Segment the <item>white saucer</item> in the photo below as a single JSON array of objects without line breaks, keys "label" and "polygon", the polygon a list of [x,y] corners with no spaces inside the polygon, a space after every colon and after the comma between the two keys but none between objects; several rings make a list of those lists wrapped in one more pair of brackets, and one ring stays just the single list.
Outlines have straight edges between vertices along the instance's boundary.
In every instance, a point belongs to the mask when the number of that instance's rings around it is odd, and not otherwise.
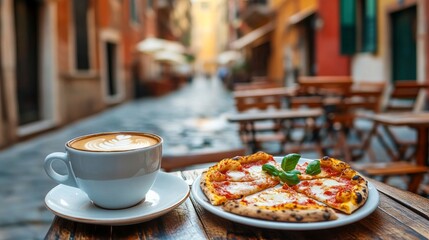
[{"label": "white saucer", "polygon": [[174,209],[186,200],[190,191],[189,187],[183,179],[166,173],[160,172],[153,186],[146,196],[146,200],[135,206],[129,208],[117,210],[109,210],[96,207],[89,199],[86,194],[77,188],[61,185],[55,187],[45,196],[45,206],[57,216],[75,221],[95,224],[110,225],[127,225],[147,221],[160,216]]}]

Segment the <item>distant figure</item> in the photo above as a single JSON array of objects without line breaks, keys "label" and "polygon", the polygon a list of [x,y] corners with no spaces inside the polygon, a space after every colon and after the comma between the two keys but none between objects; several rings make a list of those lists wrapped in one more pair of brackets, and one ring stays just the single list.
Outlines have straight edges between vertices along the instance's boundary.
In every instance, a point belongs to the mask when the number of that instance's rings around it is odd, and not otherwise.
[{"label": "distant figure", "polygon": [[224,83],[226,79],[227,78],[229,73],[229,69],[225,66],[220,66],[217,73],[218,76]]}]

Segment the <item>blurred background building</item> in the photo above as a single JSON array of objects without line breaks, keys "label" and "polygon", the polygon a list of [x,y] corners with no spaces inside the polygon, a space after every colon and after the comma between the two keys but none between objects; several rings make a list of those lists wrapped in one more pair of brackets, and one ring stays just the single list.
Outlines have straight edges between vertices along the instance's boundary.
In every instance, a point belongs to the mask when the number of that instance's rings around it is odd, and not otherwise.
[{"label": "blurred background building", "polygon": [[429,4],[426,0],[202,0],[81,0],[77,1],[63,0],[30,1],[26,0],[5,0],[0,2],[0,41],[1,45],[0,64],[0,148],[49,129],[56,128],[132,99],[148,96],[159,96],[172,91],[190,79],[192,72],[209,76],[219,75],[231,89],[237,83],[265,80],[284,85],[294,85],[298,76],[311,75],[323,76],[348,75],[353,77],[355,81],[392,82],[406,79],[427,82],[429,58],[428,16]]},{"label": "blurred background building", "polygon": [[9,145],[19,140],[49,129],[55,128],[92,114],[97,113],[109,107],[146,94],[161,94],[174,87],[172,83],[166,81],[159,76],[167,59],[163,58],[157,59],[153,55],[140,53],[137,48],[138,43],[149,37],[155,37],[172,41],[181,41],[185,44],[189,44],[190,28],[190,2],[185,0],[129,0],[125,1],[113,0],[81,0],[77,1],[63,0],[30,1],[24,0],[8,0],[0,2],[0,40],[1,44],[0,67],[0,147]]}]

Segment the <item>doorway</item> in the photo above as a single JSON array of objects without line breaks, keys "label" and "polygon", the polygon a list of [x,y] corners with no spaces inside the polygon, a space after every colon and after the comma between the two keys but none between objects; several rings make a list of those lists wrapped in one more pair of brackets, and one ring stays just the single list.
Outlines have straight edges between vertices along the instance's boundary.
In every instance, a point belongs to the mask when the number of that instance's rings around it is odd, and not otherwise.
[{"label": "doorway", "polygon": [[107,88],[107,93],[109,97],[114,97],[118,94],[117,83],[117,70],[118,66],[117,61],[117,44],[112,42],[107,41],[106,43],[105,41],[106,62],[106,66]]},{"label": "doorway", "polygon": [[392,13],[390,16],[391,25],[392,29],[391,34],[392,70],[392,82],[403,80],[417,80],[417,7],[414,6]]},{"label": "doorway", "polygon": [[316,32],[315,34],[316,14],[311,14],[311,15],[302,20],[299,24],[299,42],[301,69],[300,74],[306,76],[315,76],[317,72],[316,55],[315,56],[316,49],[315,38]]},{"label": "doorway", "polygon": [[41,95],[40,70],[39,33],[39,23],[40,1],[14,0],[14,12],[16,48],[16,85],[18,105],[18,110],[19,126],[35,122],[41,120]]}]

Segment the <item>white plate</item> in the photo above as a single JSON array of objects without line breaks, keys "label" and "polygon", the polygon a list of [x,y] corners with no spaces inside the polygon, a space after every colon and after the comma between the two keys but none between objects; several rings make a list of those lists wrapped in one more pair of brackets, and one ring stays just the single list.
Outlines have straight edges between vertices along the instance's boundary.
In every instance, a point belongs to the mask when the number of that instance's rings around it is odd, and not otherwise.
[{"label": "white plate", "polygon": [[190,191],[187,183],[180,178],[170,174],[160,172],[153,186],[146,196],[145,201],[135,206],[125,209],[113,210],[103,209],[95,206],[89,199],[86,194],[77,188],[61,185],[55,187],[45,196],[45,206],[56,215],[64,218],[79,222],[107,225],[122,225],[133,224],[150,220],[160,216],[174,209],[187,199]]},{"label": "white plate", "polygon": [[[374,185],[368,182],[369,194],[367,201],[360,209],[356,210],[353,214],[349,215],[338,213],[338,219],[324,222],[300,223],[278,222],[259,219],[242,216],[224,211],[220,206],[212,206],[202,191],[199,184],[201,176],[199,176],[194,182],[192,186],[192,193],[193,197],[203,208],[212,213],[226,219],[236,222],[252,226],[272,229],[287,230],[311,230],[332,228],[349,224],[361,220],[373,212],[377,207],[379,203],[379,195]],[[300,159],[301,164],[306,161],[311,161],[308,159]],[[275,157],[276,161],[280,162],[282,158],[280,157]]]}]

